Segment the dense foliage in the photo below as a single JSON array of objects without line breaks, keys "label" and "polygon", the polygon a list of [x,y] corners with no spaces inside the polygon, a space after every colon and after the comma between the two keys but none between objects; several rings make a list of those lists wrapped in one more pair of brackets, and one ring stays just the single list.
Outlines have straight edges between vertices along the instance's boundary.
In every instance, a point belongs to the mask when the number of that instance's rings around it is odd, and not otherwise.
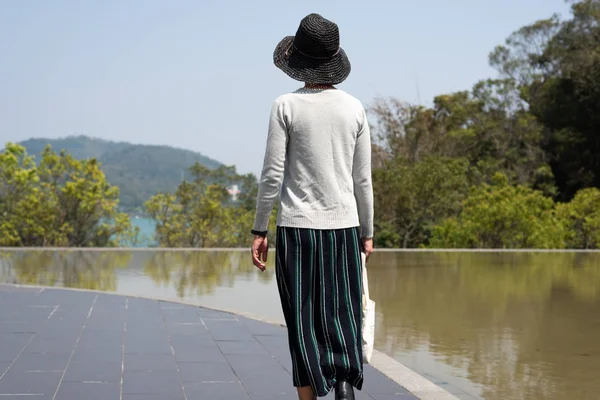
[{"label": "dense foliage", "polygon": [[64,151],[58,154],[48,146],[42,152],[40,162],[36,163],[34,157],[28,155],[22,146],[9,143],[0,155],[0,246],[61,246],[90,247],[115,246],[132,237],[133,233],[128,215],[117,212],[118,200],[118,188],[109,184],[95,159],[78,161]]},{"label": "dense foliage", "polygon": [[[156,222],[155,238],[160,246],[169,247],[229,247],[248,246],[251,238],[250,231],[254,220],[255,202],[258,186],[256,178],[253,174],[238,175],[233,167],[222,166],[212,170],[198,163],[189,168],[191,180],[182,182],[174,193],[159,193],[145,203],[145,210]],[[239,195],[235,200],[227,190],[235,184],[241,187]]]},{"label": "dense foliage", "polygon": [[119,202],[120,210],[129,211],[141,210],[144,202],[156,193],[174,191],[185,176],[189,166],[197,162],[209,168],[217,168],[221,163],[195,152],[166,146],[137,145],[121,142],[114,142],[82,136],[76,136],[60,139],[30,139],[19,144],[25,147],[29,154],[40,154],[48,144],[57,149],[63,149],[76,159],[84,159],[95,158],[101,164],[101,168],[110,184],[120,188]]},{"label": "dense foliage", "polygon": [[577,248],[599,248],[598,231],[600,222],[600,0],[585,0],[573,3],[571,18],[563,20],[556,16],[519,29],[490,54],[490,63],[500,72],[497,78],[478,82],[471,90],[436,97],[431,107],[407,104],[395,99],[379,99],[371,109],[374,125],[374,182],[376,197],[376,242],[381,247],[410,247]]}]

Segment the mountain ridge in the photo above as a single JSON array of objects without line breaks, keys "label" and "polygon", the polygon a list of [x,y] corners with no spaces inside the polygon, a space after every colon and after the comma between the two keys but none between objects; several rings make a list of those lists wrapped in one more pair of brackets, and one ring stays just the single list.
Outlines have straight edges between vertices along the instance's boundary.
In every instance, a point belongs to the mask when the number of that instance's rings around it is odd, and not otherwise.
[{"label": "mountain ridge", "polygon": [[120,191],[120,205],[122,209],[131,211],[140,209],[145,201],[158,192],[174,191],[184,176],[188,176],[187,169],[197,162],[211,169],[219,167],[222,163],[195,151],[164,145],[156,145],[138,144],[122,141],[114,141],[82,135],[72,135],[54,139],[35,137],[18,142],[27,149],[28,154],[33,155],[38,159],[46,145],[51,145],[53,150],[58,152],[65,150],[77,159],[96,158],[100,163],[102,169],[110,183],[119,187]]}]

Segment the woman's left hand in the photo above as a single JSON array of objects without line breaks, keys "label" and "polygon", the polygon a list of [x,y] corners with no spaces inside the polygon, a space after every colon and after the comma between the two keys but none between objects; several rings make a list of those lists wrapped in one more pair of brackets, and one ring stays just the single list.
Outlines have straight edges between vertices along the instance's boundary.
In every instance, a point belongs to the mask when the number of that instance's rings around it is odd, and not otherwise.
[{"label": "woman's left hand", "polygon": [[266,264],[268,252],[268,242],[267,237],[255,236],[251,249],[252,253],[252,260],[254,265],[262,271],[264,271],[266,267]]}]

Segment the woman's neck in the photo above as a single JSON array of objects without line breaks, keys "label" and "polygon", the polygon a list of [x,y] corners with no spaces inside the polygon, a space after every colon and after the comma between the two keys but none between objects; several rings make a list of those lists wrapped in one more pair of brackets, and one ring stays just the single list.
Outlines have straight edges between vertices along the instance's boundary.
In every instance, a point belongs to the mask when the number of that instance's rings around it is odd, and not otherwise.
[{"label": "woman's neck", "polygon": [[334,89],[336,88],[332,85],[328,84],[317,84],[305,82],[305,88],[308,89]]}]

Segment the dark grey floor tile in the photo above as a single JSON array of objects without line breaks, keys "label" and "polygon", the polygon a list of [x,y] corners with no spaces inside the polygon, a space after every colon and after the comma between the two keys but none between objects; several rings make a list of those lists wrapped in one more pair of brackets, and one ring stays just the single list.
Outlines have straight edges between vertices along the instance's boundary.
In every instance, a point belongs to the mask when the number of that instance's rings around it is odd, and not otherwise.
[{"label": "dark grey floor tile", "polygon": [[280,364],[270,355],[258,354],[260,355],[241,355],[227,355],[226,358],[229,363],[237,374],[249,371],[262,370],[266,370],[270,371],[276,369],[281,369]]},{"label": "dark grey floor tile", "polygon": [[84,382],[90,381],[95,382],[120,382],[122,370],[122,363],[90,362],[71,362],[68,367],[63,381]]},{"label": "dark grey floor tile", "polygon": [[[363,390],[359,391],[355,389],[355,399],[358,400],[373,400],[373,397]],[[334,399],[335,397],[335,390],[332,390],[328,396],[326,398]]]},{"label": "dark grey floor tile", "polygon": [[177,369],[175,359],[172,355],[166,354],[145,354],[141,355],[137,354],[125,354],[124,371],[173,371]]},{"label": "dark grey floor tile", "polygon": [[0,362],[2,363],[7,362],[11,362],[16,359],[20,352],[21,352],[21,348],[20,347],[16,347],[11,349],[9,348],[4,349],[0,350]]},{"label": "dark grey floor tile", "polygon": [[55,316],[51,318],[51,319],[44,323],[39,332],[41,336],[45,336],[47,332],[51,332],[56,331],[62,329],[64,330],[68,329],[71,337],[71,339],[78,336],[74,334],[79,332],[85,323],[85,318],[78,319],[70,318],[59,318]]},{"label": "dark grey floor tile", "polygon": [[171,346],[167,338],[163,340],[136,340],[130,339],[125,341],[125,354],[164,354],[171,355],[172,351]]},{"label": "dark grey floor tile", "polygon": [[[22,349],[30,340],[35,339],[35,334],[10,333],[0,333],[0,352],[6,349],[10,349],[17,348]],[[0,320],[0,324],[4,323]]]},{"label": "dark grey floor tile", "polygon": [[[120,397],[120,384],[111,382],[107,383],[93,383],[71,382],[63,382],[60,387],[55,400],[106,400],[118,400]],[[30,399],[34,400],[38,399]]]},{"label": "dark grey floor tile", "polygon": [[63,372],[20,372],[9,370],[0,381],[0,399],[4,399],[4,394],[34,394],[53,395],[60,381]]},{"label": "dark grey floor tile", "polygon": [[112,362],[116,363],[121,362],[123,357],[122,353],[122,349],[120,345],[111,346],[111,345],[87,345],[80,346],[78,345],[75,350],[72,361],[77,362]]},{"label": "dark grey floor tile", "polygon": [[128,313],[124,306],[120,307],[114,307],[106,305],[99,305],[97,302],[93,310],[92,314],[90,316],[89,322],[104,320],[108,322],[113,324],[117,322],[124,322],[126,318]]},{"label": "dark grey floor tile", "polygon": [[221,341],[216,343],[224,355],[234,354],[269,354],[265,348],[259,343],[255,341],[253,342],[237,342]]},{"label": "dark grey floor tile", "polygon": [[186,322],[200,323],[200,318],[197,310],[192,308],[186,309],[168,309],[162,308],[162,312],[164,319],[167,323],[172,322],[177,322],[181,323]]},{"label": "dark grey floor tile", "polygon": [[92,320],[87,323],[85,329],[89,332],[100,332],[100,334],[105,334],[109,335],[122,336],[125,329],[125,325],[124,322],[119,322],[112,320]]},{"label": "dark grey floor tile", "polygon": [[164,325],[160,326],[155,326],[146,324],[143,322],[135,323],[137,322],[128,322],[126,331],[125,335],[128,340],[139,340],[143,338],[149,341],[156,340],[165,341],[169,338],[169,334]]},{"label": "dark grey floor tile", "polygon": [[286,333],[286,335],[274,336],[254,335],[256,341],[262,344],[265,348],[271,352],[279,352],[283,351],[285,352],[289,352],[288,338]]},{"label": "dark grey floor tile", "polygon": [[205,382],[228,381],[239,381],[229,364],[225,363],[188,363],[182,362],[178,364],[181,380],[185,382]]},{"label": "dark grey floor tile", "polygon": [[252,335],[241,322],[234,320],[223,321],[221,320],[206,320],[205,322],[211,334],[215,340],[230,341],[254,341],[254,337]]},{"label": "dark grey floor tile", "polygon": [[[179,394],[172,394],[174,393],[166,394],[153,395],[143,394],[123,394],[122,400],[185,400],[184,396],[183,391]],[[30,400],[36,400],[35,398]]]},{"label": "dark grey floor tile", "polygon": [[294,393],[293,388],[292,376],[275,360],[269,355],[227,355],[226,357],[240,381],[247,391],[252,394],[259,394],[272,395],[280,393]]},{"label": "dark grey floor tile", "polygon": [[409,392],[401,386],[367,364],[364,368],[364,374],[363,391],[367,392],[369,395],[373,396],[373,394],[408,394]]},{"label": "dark grey floor tile", "polygon": [[159,310],[151,311],[147,311],[133,312],[129,310],[126,317],[126,321],[128,329],[130,328],[134,329],[138,329],[145,325],[152,329],[156,329],[164,327],[165,323],[162,315]]},{"label": "dark grey floor tile", "polygon": [[35,353],[58,354],[65,354],[70,355],[76,342],[77,341],[71,339],[67,340],[60,338],[51,338],[35,337],[24,350],[24,353]]},{"label": "dark grey floor tile", "polygon": [[123,345],[124,337],[122,333],[111,335],[104,333],[106,332],[92,331],[84,331],[78,343],[78,347],[99,346],[104,346],[108,348],[119,348]]},{"label": "dark grey floor tile", "polygon": [[239,383],[210,383],[188,382],[184,382],[184,389],[188,400],[202,400],[206,399],[217,400],[248,400],[249,396]]},{"label": "dark grey floor tile", "polygon": [[[159,308],[162,310],[180,310],[184,309],[189,306],[184,304],[180,304],[168,301],[159,300]],[[200,309],[199,307],[196,308]]]},{"label": "dark grey floor tile", "polygon": [[274,336],[287,336],[287,329],[279,325],[271,324],[256,320],[240,316],[238,319],[253,335]]},{"label": "dark grey floor tile", "polygon": [[273,355],[275,359],[288,373],[292,374],[293,372],[293,368],[290,354],[288,353],[289,354]]},{"label": "dark grey floor tile", "polygon": [[172,353],[168,335],[166,331],[164,331],[159,334],[155,332],[146,334],[128,331],[127,330],[125,338],[125,353],[137,353],[160,354],[170,354]]},{"label": "dark grey floor tile", "polygon": [[23,372],[32,371],[64,371],[70,355],[64,354],[59,355],[57,354],[21,354],[11,367],[9,371]]},{"label": "dark grey floor tile", "polygon": [[198,362],[219,363],[217,362],[225,363],[226,360],[220,349],[216,348],[208,347],[198,348],[186,350],[175,349],[175,357],[178,362]]},{"label": "dark grey floor tile", "polygon": [[208,330],[203,324],[199,323],[172,323],[167,325],[167,330],[170,336],[192,336],[203,335],[210,336],[210,332]]},{"label": "dark grey floor tile", "polygon": [[280,399],[284,400],[289,399],[287,400],[297,399],[299,399],[298,398],[297,394],[251,394],[249,395],[251,400],[280,400]]},{"label": "dark grey floor tile", "polygon": [[104,294],[99,295],[96,301],[95,308],[102,308],[104,307],[110,309],[121,309],[125,310],[125,306],[127,299],[126,297],[118,295]]},{"label": "dark grey floor tile", "polygon": [[71,329],[67,331],[64,325],[60,324],[54,326],[46,326],[39,330],[36,335],[36,338],[54,339],[71,340],[75,341],[80,336],[81,326],[78,325],[71,327]]},{"label": "dark grey floor tile", "polygon": [[237,315],[230,313],[225,312],[206,308],[198,307],[198,315],[203,319],[208,319],[206,320],[215,319],[219,319],[223,320],[224,319],[237,320]]},{"label": "dark grey floor tile", "polygon": [[218,349],[217,345],[212,336],[208,335],[192,335],[188,336],[171,336],[170,341],[171,345],[177,350],[190,351],[207,348],[213,348]]},{"label": "dark grey floor tile", "polygon": [[235,372],[246,391],[251,394],[263,394],[267,395],[276,394],[292,394],[296,392],[291,375],[289,374],[279,366],[274,366],[267,369],[261,370],[245,371],[240,373]]},{"label": "dark grey floor tile", "polygon": [[30,323],[26,321],[4,321],[0,326],[0,333],[35,333],[41,329],[41,323]]},{"label": "dark grey floor tile", "polygon": [[4,373],[11,363],[10,361],[0,361],[0,376]]},{"label": "dark grey floor tile", "polygon": [[123,375],[123,393],[130,394],[179,394],[182,390],[182,385],[177,371],[156,371],[152,372],[140,371],[125,371]]}]

